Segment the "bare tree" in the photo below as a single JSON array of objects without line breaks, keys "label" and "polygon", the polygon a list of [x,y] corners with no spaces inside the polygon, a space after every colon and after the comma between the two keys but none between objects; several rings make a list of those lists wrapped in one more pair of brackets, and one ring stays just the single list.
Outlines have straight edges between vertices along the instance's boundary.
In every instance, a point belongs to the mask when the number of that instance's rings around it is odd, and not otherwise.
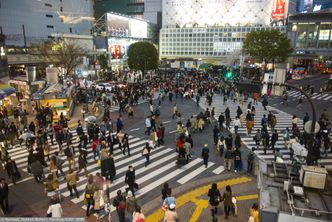
[{"label": "bare tree", "polygon": [[87,50],[78,45],[74,43],[63,41],[55,42],[57,41],[53,41],[51,42],[47,42],[41,45],[40,46],[38,51],[42,55],[45,62],[49,65],[53,65],[56,67],[61,68],[65,70],[65,76],[70,76],[68,75],[72,74],[76,67],[82,63],[82,58],[87,54]]}]

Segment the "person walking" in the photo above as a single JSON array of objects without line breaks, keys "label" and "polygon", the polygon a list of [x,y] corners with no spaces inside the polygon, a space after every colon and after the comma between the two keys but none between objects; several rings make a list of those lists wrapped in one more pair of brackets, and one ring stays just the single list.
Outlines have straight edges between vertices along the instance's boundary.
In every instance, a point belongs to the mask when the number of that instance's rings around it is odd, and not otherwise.
[{"label": "person walking", "polygon": [[1,178],[0,181],[0,202],[1,208],[5,216],[6,215],[7,215],[9,211],[8,195],[9,189],[5,179],[3,178]]},{"label": "person walking", "polygon": [[145,124],[147,131],[146,129],[145,134],[150,135],[151,127],[152,127],[151,122],[150,116],[147,116],[145,120]]},{"label": "person walking", "polygon": [[94,196],[93,198],[94,193],[97,189],[97,187],[94,181],[93,175],[90,174],[88,178],[88,182],[85,188],[84,197],[84,201],[87,205],[86,212],[86,217],[89,217],[90,213],[90,206],[93,206],[94,204]]},{"label": "person walking", "polygon": [[168,183],[166,183],[168,182],[164,183],[162,191],[161,190],[162,196],[162,200],[164,203],[164,201],[167,197],[169,192],[170,194],[171,192],[171,188],[170,188]]},{"label": "person walking", "polygon": [[19,172],[15,161],[10,158],[9,157],[6,161],[5,167],[8,177],[12,179],[13,184],[16,185],[16,181],[20,179],[21,176]]},{"label": "person walking", "polygon": [[241,150],[240,152],[239,148],[236,148],[234,152],[233,151],[234,161],[234,172],[241,171],[242,169],[242,163]]},{"label": "person walking", "polygon": [[230,214],[230,212],[233,206],[232,200],[233,196],[231,188],[228,184],[226,187],[225,193],[224,191],[222,198],[222,199],[224,206],[225,219],[229,219],[228,218]]},{"label": "person walking", "polygon": [[33,175],[37,183],[42,182],[43,182],[44,178],[43,166],[42,165],[36,158],[32,155],[30,159],[31,162],[29,168],[30,166],[30,171]]},{"label": "person walking", "polygon": [[50,217],[55,218],[61,218],[63,213],[63,210],[61,206],[60,201],[58,198],[52,198],[51,201],[51,203],[47,211],[47,215]]},{"label": "person walking", "polygon": [[126,206],[126,202],[125,198],[120,190],[117,191],[117,195],[113,200],[113,206],[116,207],[116,211],[119,219],[119,222],[125,222],[125,214]]},{"label": "person walking", "polygon": [[[134,212],[135,212],[137,207],[138,207],[138,204],[136,199],[133,195],[133,193],[129,190],[127,193],[126,202],[127,218],[129,221],[133,221],[133,216]],[[138,221],[136,220],[134,220],[134,221]]]},{"label": "person walking", "polygon": [[84,169],[84,173],[86,177],[88,177],[87,168],[87,161],[82,150],[80,150],[78,160],[78,170],[77,174],[79,174],[80,173],[82,169]]},{"label": "person walking", "polygon": [[135,190],[134,190],[136,185],[135,184],[135,170],[133,166],[131,164],[128,168],[128,172],[127,170],[125,177],[125,182],[128,186],[128,188],[126,188],[126,192],[131,191],[133,196],[135,194]]},{"label": "person walking", "polygon": [[239,127],[241,126],[241,122],[238,115],[237,117],[236,115],[236,117],[233,124],[234,124],[234,133],[237,134],[238,132]]},{"label": "person walking", "polygon": [[70,197],[74,196],[73,195],[72,189],[73,191],[74,189],[77,198],[79,198],[79,192],[78,192],[76,187],[77,183],[77,182],[79,179],[79,177],[78,177],[76,172],[71,169],[68,171],[68,175],[66,177],[67,185],[68,189],[70,192]]},{"label": "person walking", "polygon": [[216,214],[218,210],[218,206],[220,202],[222,199],[221,195],[217,187],[217,184],[215,183],[214,182],[211,186],[211,187],[208,192],[209,202],[211,206],[214,209],[212,209],[214,214]]},{"label": "person walking", "polygon": [[277,130],[274,130],[271,137],[271,147],[273,151],[274,153],[275,151],[275,145],[278,140],[278,134]]},{"label": "person walking", "polygon": [[206,169],[208,166],[209,153],[209,149],[207,144],[204,144],[204,147],[203,147],[201,155],[203,159],[203,162],[205,166]]},{"label": "person walking", "polygon": [[229,171],[231,170],[232,166],[233,157],[233,153],[232,148],[228,149],[227,149],[225,153],[224,160],[225,164],[225,168]]},{"label": "person walking", "polygon": [[225,140],[223,136],[220,136],[218,140],[217,147],[217,151],[221,152],[220,153],[220,156],[223,157],[223,155],[226,145]]},{"label": "person walking", "polygon": [[255,152],[255,147],[252,147],[252,148],[247,157],[247,173],[248,175],[252,175],[253,174],[254,164],[255,159],[255,155],[254,150]]},{"label": "person walking", "polygon": [[145,166],[146,167],[150,162],[150,156],[151,148],[148,142],[147,141],[143,149],[142,154],[146,159]]},{"label": "person walking", "polygon": [[249,214],[249,218],[248,222],[259,222],[259,208],[257,203],[254,203],[251,208]]},{"label": "person walking", "polygon": [[145,218],[145,216],[141,211],[141,207],[137,205],[132,217],[133,217],[132,221],[135,222],[144,222]]},{"label": "person walking", "polygon": [[168,208],[165,213],[164,220],[162,221],[167,222],[177,222],[178,220],[178,216],[176,211],[175,210],[176,205],[174,204],[170,204],[169,208]]},{"label": "person walking", "polygon": [[[55,197],[57,193],[57,189],[59,188],[59,183],[57,179],[53,177],[53,174],[49,174],[47,177],[46,181],[45,182],[45,191],[47,195],[50,199]],[[59,195],[60,197],[60,194]]]},{"label": "person walking", "polygon": [[172,119],[173,119],[177,116],[178,112],[177,108],[177,104],[175,103],[173,106],[173,112]]}]

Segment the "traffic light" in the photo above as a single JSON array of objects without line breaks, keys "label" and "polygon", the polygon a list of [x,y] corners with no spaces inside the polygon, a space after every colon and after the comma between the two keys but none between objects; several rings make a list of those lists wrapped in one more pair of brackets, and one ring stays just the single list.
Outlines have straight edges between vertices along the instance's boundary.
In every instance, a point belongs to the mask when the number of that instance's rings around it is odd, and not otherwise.
[{"label": "traffic light", "polygon": [[233,77],[233,73],[231,71],[227,71],[225,75],[226,80],[231,80]]}]

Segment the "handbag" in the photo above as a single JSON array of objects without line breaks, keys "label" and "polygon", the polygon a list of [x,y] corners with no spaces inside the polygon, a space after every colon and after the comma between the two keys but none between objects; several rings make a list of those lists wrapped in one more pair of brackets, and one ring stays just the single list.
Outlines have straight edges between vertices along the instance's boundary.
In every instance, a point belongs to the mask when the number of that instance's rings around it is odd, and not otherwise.
[{"label": "handbag", "polygon": [[101,167],[101,161],[102,160],[98,159],[97,163],[99,170]]}]

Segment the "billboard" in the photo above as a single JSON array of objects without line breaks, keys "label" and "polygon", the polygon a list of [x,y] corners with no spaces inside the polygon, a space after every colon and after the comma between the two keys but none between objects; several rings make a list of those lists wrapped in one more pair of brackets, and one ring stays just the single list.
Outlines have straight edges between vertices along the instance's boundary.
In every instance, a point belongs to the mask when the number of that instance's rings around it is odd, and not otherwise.
[{"label": "billboard", "polygon": [[148,23],[144,21],[123,16],[110,13],[107,13],[107,29],[108,33],[112,36],[121,37],[144,38],[147,38],[148,34]]},{"label": "billboard", "polygon": [[129,35],[129,21],[130,19],[126,17],[109,13],[107,13],[107,25],[108,33],[113,36],[126,37],[130,36]]},{"label": "billboard", "polygon": [[285,14],[286,0],[273,0],[272,17],[272,19],[276,20],[285,19]]},{"label": "billboard", "polygon": [[148,26],[147,22],[139,20],[134,19],[130,19],[129,24],[129,36],[135,38],[147,38],[147,32]]},{"label": "billboard", "polygon": [[122,59],[126,59],[128,54],[128,49],[131,44],[135,42],[136,42],[136,40],[128,39],[121,39],[113,37],[108,39],[108,51],[109,51],[111,56],[111,60]]}]

